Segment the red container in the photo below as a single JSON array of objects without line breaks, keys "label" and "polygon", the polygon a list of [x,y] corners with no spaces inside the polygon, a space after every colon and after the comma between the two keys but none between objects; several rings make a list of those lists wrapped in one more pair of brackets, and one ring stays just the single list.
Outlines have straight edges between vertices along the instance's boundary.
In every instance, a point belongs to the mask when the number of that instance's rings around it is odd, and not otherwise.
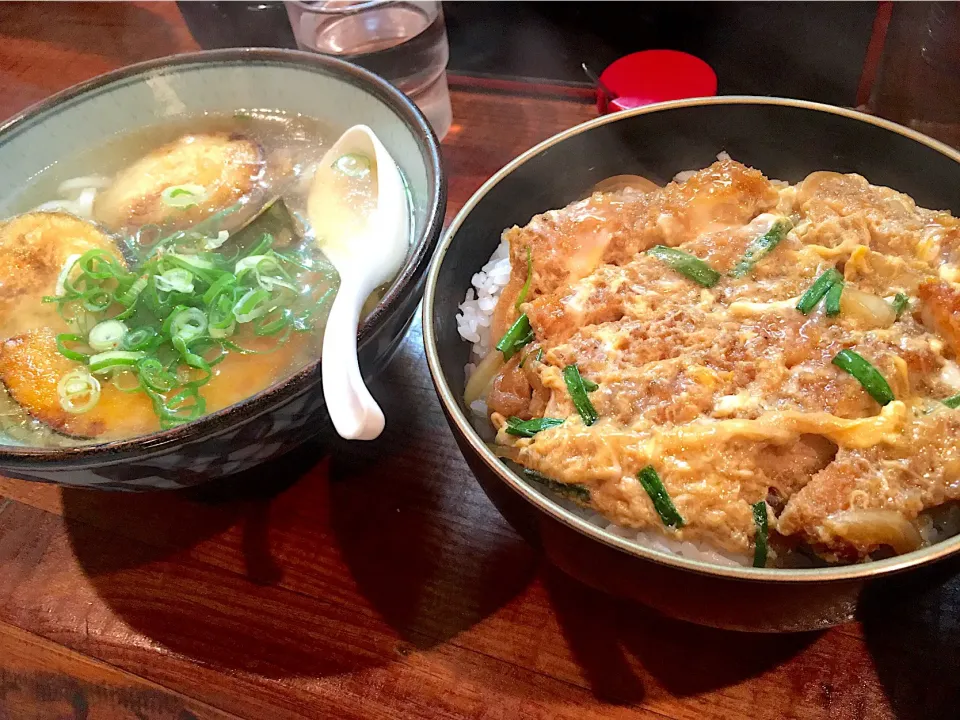
[{"label": "red container", "polygon": [[717,77],[712,68],[703,60],[687,53],[671,50],[646,50],[624,56],[607,67],[600,76],[600,81],[617,97],[611,101],[599,88],[597,92],[598,111],[602,114],[664,101],[717,95]]}]

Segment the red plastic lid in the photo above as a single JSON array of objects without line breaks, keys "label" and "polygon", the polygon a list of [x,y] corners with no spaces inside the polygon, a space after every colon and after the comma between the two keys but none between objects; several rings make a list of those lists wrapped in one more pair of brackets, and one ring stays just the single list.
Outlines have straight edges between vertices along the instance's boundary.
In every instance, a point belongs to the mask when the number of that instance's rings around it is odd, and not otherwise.
[{"label": "red plastic lid", "polygon": [[703,60],[687,53],[671,50],[646,50],[627,55],[617,60],[607,67],[600,76],[600,81],[618,97],[608,103],[604,93],[598,90],[598,109],[604,113],[671,100],[717,95],[717,77],[712,68]]}]

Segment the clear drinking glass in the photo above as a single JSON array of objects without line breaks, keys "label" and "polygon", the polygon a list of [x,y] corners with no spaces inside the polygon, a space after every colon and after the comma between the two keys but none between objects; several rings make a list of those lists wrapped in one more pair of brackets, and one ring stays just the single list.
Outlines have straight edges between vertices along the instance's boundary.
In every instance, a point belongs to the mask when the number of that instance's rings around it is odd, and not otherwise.
[{"label": "clear drinking glass", "polygon": [[441,5],[438,1],[421,2],[385,0],[320,0],[285,2],[298,46],[302,49],[335,56],[361,66],[385,78],[410,97],[426,115],[438,136],[443,139],[451,124],[452,115],[445,71],[449,55],[448,45]]}]

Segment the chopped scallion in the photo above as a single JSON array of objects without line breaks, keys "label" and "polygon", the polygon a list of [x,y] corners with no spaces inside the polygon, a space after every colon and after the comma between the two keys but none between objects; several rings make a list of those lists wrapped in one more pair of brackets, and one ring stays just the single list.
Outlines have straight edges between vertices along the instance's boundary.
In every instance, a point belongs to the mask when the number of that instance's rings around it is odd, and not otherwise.
[{"label": "chopped scallion", "polygon": [[768,552],[768,520],[767,507],[765,502],[762,500],[752,505],[752,510],[755,527],[754,552],[753,567],[766,567]]},{"label": "chopped scallion", "polygon": [[801,298],[796,307],[797,310],[806,315],[813,311],[835,283],[843,281],[843,277],[835,268],[831,268],[822,274],[804,294]]},{"label": "chopped scallion", "polygon": [[839,368],[853,376],[872,397],[881,405],[886,405],[895,400],[894,395],[888,383],[876,367],[853,350],[846,349],[839,352],[832,362]]},{"label": "chopped scallion", "polygon": [[563,419],[543,417],[524,421],[516,417],[510,417],[507,421],[506,433],[520,437],[531,438],[537,433],[564,423]]},{"label": "chopped scallion", "polygon": [[563,377],[569,394],[574,405],[585,425],[589,426],[596,422],[599,417],[587,394],[583,379],[577,366],[573,364],[564,368]]},{"label": "chopped scallion", "polygon": [[833,283],[827,292],[824,302],[826,315],[830,317],[835,317],[839,315],[841,310],[841,299],[843,290],[845,284],[843,280],[839,280]]},{"label": "chopped scallion", "polygon": [[730,274],[734,277],[740,278],[751,272],[758,262],[772,251],[786,236],[793,227],[792,222],[787,218],[780,218],[774,222],[766,233],[754,239],[747,248],[743,258],[734,268]]},{"label": "chopped scallion", "polygon": [[584,388],[588,393],[596,391],[599,388],[598,384],[586,378],[582,378]]},{"label": "chopped scallion", "polygon": [[529,245],[527,248],[527,272],[525,282],[519,293],[514,307],[519,311],[520,307],[526,300],[532,280],[532,251]]},{"label": "chopped scallion", "polygon": [[690,254],[671,247],[657,245],[647,251],[647,254],[660,260],[677,272],[705,287],[713,287],[721,279],[721,274],[712,268],[705,262]]},{"label": "chopped scallion", "polygon": [[510,359],[514,355],[523,347],[533,341],[534,337],[532,327],[526,314],[521,314],[496,345],[496,349],[502,353],[505,361]]},{"label": "chopped scallion", "polygon": [[944,405],[952,409],[956,409],[960,408],[960,394],[955,395],[942,401]]},{"label": "chopped scallion", "polygon": [[895,297],[892,303],[894,309],[896,313],[896,319],[899,320],[904,312],[909,308],[909,300],[908,296],[901,292],[898,292]]},{"label": "chopped scallion", "polygon": [[678,528],[683,527],[684,521],[671,499],[658,474],[652,466],[647,466],[640,471],[637,476],[640,483],[650,498],[655,509],[664,524],[670,527]]},{"label": "chopped scallion", "polygon": [[550,490],[576,501],[583,503],[589,503],[591,498],[589,488],[583,484],[577,483],[564,483],[549,478],[534,470],[523,468],[524,475],[537,482],[542,484]]}]

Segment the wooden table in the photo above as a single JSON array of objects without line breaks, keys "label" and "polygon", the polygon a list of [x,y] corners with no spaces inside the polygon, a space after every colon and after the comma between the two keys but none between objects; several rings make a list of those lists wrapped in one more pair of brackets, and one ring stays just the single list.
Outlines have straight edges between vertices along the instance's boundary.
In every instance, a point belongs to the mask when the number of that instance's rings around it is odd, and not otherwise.
[{"label": "wooden table", "polygon": [[[960,659],[960,583],[952,579],[956,565],[876,591],[864,603],[862,621],[822,633],[788,636],[753,636],[715,631],[666,620],[645,609],[584,588],[550,567],[499,516],[472,479],[448,431],[428,377],[417,325],[375,393],[385,401],[389,430],[375,444],[319,443],[242,477],[191,492],[121,496],[0,479],[0,719],[16,718],[478,718],[957,718]],[[197,48],[173,4],[0,5],[0,116],[5,117],[63,87],[130,62]],[[531,144],[595,115],[593,107],[577,97],[476,89],[453,78],[454,126],[444,145],[452,215],[492,172]]]}]

